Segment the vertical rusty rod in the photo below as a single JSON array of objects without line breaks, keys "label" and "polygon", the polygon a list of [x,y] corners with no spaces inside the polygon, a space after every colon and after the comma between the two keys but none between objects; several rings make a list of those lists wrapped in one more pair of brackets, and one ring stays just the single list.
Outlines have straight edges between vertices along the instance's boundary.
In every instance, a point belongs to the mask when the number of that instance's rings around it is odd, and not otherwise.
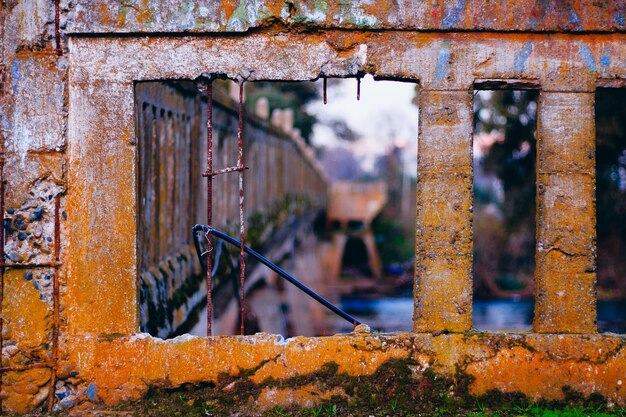
[{"label": "vertical rusty rod", "polygon": [[[212,244],[211,237],[207,235],[207,242],[208,248],[206,255],[206,263],[207,267],[206,274],[207,300],[207,336],[212,336],[212,316],[213,312],[212,297],[212,265],[211,254]],[[212,80],[208,80],[207,87],[207,173],[213,172],[213,149],[212,98]],[[212,227],[212,201],[213,179],[213,175],[207,175],[207,224]]]},{"label": "vertical rusty rod", "polygon": [[[3,345],[3,326],[4,322],[3,309],[4,282],[5,268],[5,259],[4,255],[5,249],[4,209],[4,196],[5,192],[4,179],[4,167],[5,161],[4,142],[4,138],[0,136],[0,212],[3,222],[0,232],[0,352]],[[2,372],[0,372],[0,394],[2,390]],[[0,395],[0,414],[2,411],[2,395]]]},{"label": "vertical rusty rod", "polygon": [[326,104],[327,104],[327,78],[325,77],[323,77],[323,103]]},{"label": "vertical rusty rod", "polygon": [[62,54],[61,38],[60,31],[60,0],[55,0],[55,34],[56,52],[58,56],[61,56]]},{"label": "vertical rusty rod", "polygon": [[48,411],[52,412],[54,401],[55,388],[57,376],[58,346],[60,319],[59,292],[59,274],[58,267],[60,260],[60,199],[60,195],[55,196],[54,215],[54,256],[56,265],[53,276],[53,317],[52,340],[52,363],[50,387],[48,395]]},{"label": "vertical rusty rod", "polygon": [[361,91],[361,78],[359,77],[357,77],[357,101],[361,100],[360,99]]},{"label": "vertical rusty rod", "polygon": [[243,169],[244,167],[243,144],[243,113],[244,109],[243,104],[244,82],[241,80],[239,87],[239,104],[238,137],[238,160],[237,165],[239,169],[239,209],[240,231],[240,240],[241,244],[240,253],[240,311],[240,332],[242,336],[244,333],[244,319],[245,315],[244,292],[245,268],[245,253],[244,249],[245,241],[244,204]]}]

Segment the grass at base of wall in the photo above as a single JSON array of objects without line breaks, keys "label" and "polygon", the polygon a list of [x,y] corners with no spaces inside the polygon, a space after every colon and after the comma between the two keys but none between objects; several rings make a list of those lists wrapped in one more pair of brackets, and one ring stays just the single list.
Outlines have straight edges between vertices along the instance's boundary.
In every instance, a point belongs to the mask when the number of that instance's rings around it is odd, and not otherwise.
[{"label": "grass at base of wall", "polygon": [[[478,402],[475,407],[461,408],[449,408],[445,407],[431,412],[413,412],[409,410],[399,409],[397,404],[391,399],[387,402],[388,411],[382,411],[370,412],[360,407],[354,409],[330,402],[326,402],[314,407],[298,409],[277,406],[260,415],[264,417],[331,417],[335,416],[352,417],[441,417],[456,416],[481,417],[626,417],[626,408],[619,407],[598,409],[590,406],[578,406],[553,407],[536,404],[527,406],[509,406],[505,405],[495,408],[488,408]],[[6,417],[72,417],[77,415],[94,416],[103,415],[124,417],[128,416],[189,417],[248,416],[237,409],[229,410],[219,409],[209,404],[198,407],[186,400],[187,407],[179,405],[174,408],[165,407],[161,404],[154,407],[153,411],[145,414],[141,411],[113,409],[105,409],[95,410],[91,413],[81,414],[66,412],[59,412],[50,414],[43,412],[21,415],[10,413]]]}]

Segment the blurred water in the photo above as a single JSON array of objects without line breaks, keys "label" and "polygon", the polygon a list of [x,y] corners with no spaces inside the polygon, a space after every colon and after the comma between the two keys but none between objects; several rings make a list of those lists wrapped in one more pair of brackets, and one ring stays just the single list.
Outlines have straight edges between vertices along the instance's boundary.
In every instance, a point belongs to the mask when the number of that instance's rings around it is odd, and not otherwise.
[{"label": "blurred water", "polygon": [[[406,331],[412,330],[413,299],[409,297],[393,298],[343,298],[340,305],[344,310],[370,326],[375,331],[383,332]],[[534,300],[476,300],[473,304],[473,326],[478,330],[531,330],[534,306]],[[602,332],[626,333],[626,300],[598,301],[598,328]],[[350,332],[352,329],[351,324],[337,321],[336,332]]]}]

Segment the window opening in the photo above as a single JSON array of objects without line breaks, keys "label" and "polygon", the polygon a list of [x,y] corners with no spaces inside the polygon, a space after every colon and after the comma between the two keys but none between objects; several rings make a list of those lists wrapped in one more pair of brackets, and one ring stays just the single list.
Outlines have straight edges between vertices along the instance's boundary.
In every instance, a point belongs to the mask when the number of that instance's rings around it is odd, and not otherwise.
[{"label": "window opening", "polygon": [[596,151],[596,197],[597,219],[597,283],[598,305],[598,325],[599,331],[626,333],[626,259],[626,106],[626,89],[608,88],[599,88],[596,93],[595,101]]},{"label": "window opening", "polygon": [[474,121],[473,146],[474,168],[474,216],[473,225],[474,239],[473,272],[474,295],[473,318],[474,327],[480,330],[531,330],[534,307],[535,234],[536,156],[536,113],[538,92],[530,90],[483,90],[474,92]]},{"label": "window opening", "polygon": [[[138,148],[138,252],[142,330],[164,338],[186,333],[205,335],[210,322],[210,334],[234,334],[270,331],[290,336],[298,334],[321,335],[352,330],[353,323],[338,324],[322,307],[310,308],[300,292],[280,277],[282,269],[344,308],[354,296],[364,292],[367,299],[398,296],[404,288],[409,302],[413,278],[413,252],[417,110],[413,104],[415,84],[378,82],[367,76],[361,97],[361,81],[324,79],[313,82],[247,82],[242,84],[227,80],[200,81],[150,82],[136,84]],[[375,84],[402,84],[409,114],[402,117],[378,106],[382,116],[365,136],[353,122],[335,116],[345,112],[345,100],[338,112],[330,106],[349,94],[351,102],[377,109],[367,99],[394,102],[394,90],[375,92]],[[268,270],[261,259],[247,254],[244,258],[245,276],[242,280],[241,245],[213,237],[210,246],[203,242],[201,252],[209,251],[208,274],[203,273],[194,251],[190,224],[206,224],[208,219],[216,229],[268,257],[278,268]],[[360,191],[352,196],[357,215],[339,216],[328,201],[329,177],[338,174],[343,181],[352,180]],[[348,270],[360,271],[347,288],[319,277],[333,275],[340,279],[342,259]],[[404,315],[406,330],[411,327],[410,311]],[[405,328],[378,326],[374,329],[391,331]],[[363,111],[355,104],[353,120]],[[404,124],[415,133],[398,132]],[[269,299],[275,300],[275,307],[267,308]],[[363,286],[357,279],[368,280]]]},{"label": "window opening", "polygon": [[[374,330],[383,332],[408,331],[412,329],[415,238],[415,194],[417,163],[417,133],[418,129],[417,84],[408,82],[376,81],[370,75],[356,80],[329,79],[325,107],[321,101],[315,108],[324,121],[316,126],[315,142],[325,171],[331,180],[325,235],[325,248],[333,257],[335,264],[328,267],[329,276],[334,277],[329,284],[329,293],[334,294],[347,312],[364,321]],[[343,322],[336,320],[332,332],[343,332],[351,330]]]}]

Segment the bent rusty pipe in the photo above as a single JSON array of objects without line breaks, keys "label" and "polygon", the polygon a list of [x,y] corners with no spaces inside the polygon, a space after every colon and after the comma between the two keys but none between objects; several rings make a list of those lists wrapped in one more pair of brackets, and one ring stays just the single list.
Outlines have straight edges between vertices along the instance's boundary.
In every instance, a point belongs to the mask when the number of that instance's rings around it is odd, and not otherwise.
[{"label": "bent rusty pipe", "polygon": [[[244,245],[244,251],[275,272],[280,276],[291,283],[337,315],[341,317],[355,326],[361,324],[361,322],[333,304],[302,283],[278,266],[260,254],[249,247]],[[204,264],[202,260],[203,255],[201,251],[198,235],[201,232],[205,234],[210,234],[231,244],[238,248],[242,248],[240,242],[224,233],[214,228],[204,225],[198,224],[193,227],[194,243],[200,261],[204,269]]]}]

